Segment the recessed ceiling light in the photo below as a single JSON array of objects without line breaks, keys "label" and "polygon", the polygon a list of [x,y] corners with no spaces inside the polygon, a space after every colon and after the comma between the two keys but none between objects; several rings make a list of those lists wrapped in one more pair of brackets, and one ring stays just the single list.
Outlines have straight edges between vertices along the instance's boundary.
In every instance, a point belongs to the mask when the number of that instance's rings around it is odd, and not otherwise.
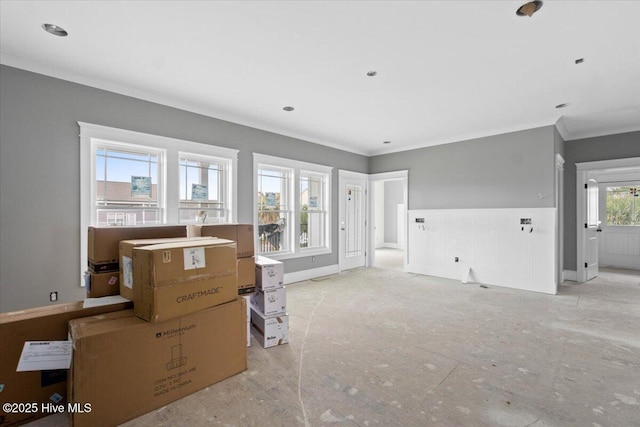
[{"label": "recessed ceiling light", "polygon": [[53,35],[61,37],[65,37],[68,36],[68,32],[61,27],[53,24],[49,24],[45,23],[46,24],[42,24],[42,28],[49,33]]},{"label": "recessed ceiling light", "polygon": [[367,71],[367,76],[372,77],[376,76],[377,75],[377,71],[369,71],[368,73]]},{"label": "recessed ceiling light", "polygon": [[575,60],[575,64],[580,64],[584,62],[584,58],[580,58]]},{"label": "recessed ceiling light", "polygon": [[296,110],[295,109],[295,108],[291,106],[287,106],[283,107],[283,110],[288,112]]},{"label": "recessed ceiling light", "polygon": [[383,141],[383,144],[389,144],[392,142],[390,141]]},{"label": "recessed ceiling light", "polygon": [[556,109],[564,108],[570,106],[570,103],[562,103],[555,106]]},{"label": "recessed ceiling light", "polygon": [[519,16],[528,16],[530,17],[542,7],[543,1],[538,0],[534,0],[523,5],[519,8],[517,9],[516,14]]}]

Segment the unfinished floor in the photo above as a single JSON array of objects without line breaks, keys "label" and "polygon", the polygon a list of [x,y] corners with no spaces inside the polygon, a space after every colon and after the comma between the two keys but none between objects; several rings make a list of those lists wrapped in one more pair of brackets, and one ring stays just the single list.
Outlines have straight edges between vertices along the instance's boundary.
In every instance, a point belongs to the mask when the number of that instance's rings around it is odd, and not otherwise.
[{"label": "unfinished floor", "polygon": [[[243,373],[125,424],[130,426],[371,426],[638,426],[640,418],[640,271],[607,269],[589,283],[566,282],[555,296],[479,285],[376,268],[354,270],[320,280],[297,283],[287,288],[290,319],[290,344],[266,350],[253,343],[249,351],[249,369]],[[63,416],[53,416],[31,424],[39,426],[64,426],[67,422]]]}]

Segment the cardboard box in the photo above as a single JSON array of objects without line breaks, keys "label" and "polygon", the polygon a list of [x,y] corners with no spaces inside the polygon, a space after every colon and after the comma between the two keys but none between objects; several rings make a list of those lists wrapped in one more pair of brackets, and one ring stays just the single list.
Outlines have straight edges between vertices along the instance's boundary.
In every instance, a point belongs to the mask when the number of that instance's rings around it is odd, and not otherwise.
[{"label": "cardboard box", "polygon": [[210,236],[235,241],[237,244],[237,258],[244,258],[254,256],[254,241],[253,224],[201,224],[199,225],[195,225],[192,230],[193,234],[199,236]]},{"label": "cardboard box", "polygon": [[192,238],[184,237],[179,237],[175,238],[149,239],[124,240],[119,242],[119,275],[120,279],[119,292],[121,296],[133,301],[133,249],[137,247],[147,246],[157,244],[212,239],[208,237],[196,237]]},{"label": "cardboard box", "polygon": [[223,239],[208,239],[202,240],[167,243],[133,248],[133,267],[134,283],[133,292],[135,313],[143,319],[153,322],[163,321],[234,300],[237,295],[236,243]]},{"label": "cardboard box", "polygon": [[251,308],[251,314],[252,334],[264,348],[272,347],[288,343],[289,317],[287,314],[274,317],[266,317],[254,308]]},{"label": "cardboard box", "polygon": [[120,276],[118,272],[90,273],[87,274],[87,279],[85,283],[86,293],[87,298],[97,298],[107,296],[118,295],[120,291]]},{"label": "cardboard box", "polygon": [[282,262],[274,260],[261,256],[255,256],[255,280],[256,288],[263,290],[275,289],[283,286],[284,266]]},{"label": "cardboard box", "polygon": [[187,237],[187,229],[186,225],[166,225],[162,226],[117,227],[88,227],[88,266],[90,271],[95,273],[118,270],[119,256],[119,242],[123,240],[180,237]]},{"label": "cardboard box", "polygon": [[260,311],[265,317],[269,317],[273,316],[286,314],[286,292],[285,287],[261,291],[258,288],[251,298],[252,305],[255,309]]},{"label": "cardboard box", "polygon": [[0,426],[14,426],[32,421],[50,414],[41,412],[41,404],[56,403],[67,405],[67,370],[57,370],[16,372],[25,341],[65,341],[68,336],[68,322],[73,319],[132,308],[132,303],[121,303],[83,309],[83,302],[75,302],[48,306],[0,314],[0,338],[1,342],[0,371],[0,383],[2,387],[0,398],[1,403],[36,403],[39,409],[32,413],[10,413],[0,412]]},{"label": "cardboard box", "polygon": [[90,426],[111,426],[118,425],[200,390],[243,371],[247,369],[246,324],[246,308],[244,300],[236,297],[234,301],[177,318],[158,323],[149,323],[136,317],[132,310],[70,321],[70,330],[74,348],[69,383],[70,401],[81,405],[91,402],[91,412],[70,414],[72,425],[77,427]]},{"label": "cardboard box", "polygon": [[252,292],[255,288],[255,266],[254,257],[250,257],[246,258],[237,258],[238,284],[238,293],[241,294]]}]

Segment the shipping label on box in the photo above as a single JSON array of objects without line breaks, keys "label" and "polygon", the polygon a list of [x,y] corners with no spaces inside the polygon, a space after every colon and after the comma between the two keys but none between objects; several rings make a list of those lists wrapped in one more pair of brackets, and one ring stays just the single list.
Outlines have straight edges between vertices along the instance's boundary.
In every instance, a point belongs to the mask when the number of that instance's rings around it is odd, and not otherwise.
[{"label": "shipping label on box", "polygon": [[266,316],[282,315],[286,313],[286,291],[284,287],[266,290],[256,290],[251,299],[252,305],[260,311]]},{"label": "shipping label on box", "polygon": [[237,279],[235,243],[227,240],[219,239],[207,239],[137,247],[133,249],[134,299],[134,308],[137,315],[146,320],[153,322],[165,320],[234,300],[237,295]]},{"label": "shipping label on box", "polygon": [[87,298],[97,298],[107,296],[118,295],[120,292],[119,280],[121,275],[116,271],[115,272],[95,273],[88,273],[86,283]]},{"label": "shipping label on box", "polygon": [[133,300],[133,283],[134,279],[133,272],[133,250],[138,247],[169,243],[198,241],[212,238],[196,238],[178,237],[176,238],[142,239],[126,240],[120,241],[119,246],[120,266],[119,264],[120,283],[119,290],[121,295],[129,300]]},{"label": "shipping label on box", "polygon": [[246,312],[245,301],[240,298],[231,302],[159,323],[151,323],[137,318],[131,310],[109,315],[80,319],[70,322],[71,338],[73,342],[73,353],[69,384],[69,398],[72,403],[91,403],[91,412],[71,414],[73,426],[107,426],[118,425],[179,399],[243,371],[247,368],[246,323]]},{"label": "shipping label on box", "polygon": [[253,328],[252,333],[261,345],[265,348],[271,347],[288,343],[289,317],[288,315],[283,315],[272,317],[266,317],[254,308],[251,309],[251,323]]},{"label": "shipping label on box", "polygon": [[278,288],[283,286],[284,266],[282,262],[261,256],[257,256],[255,259],[255,277],[256,287],[259,289],[266,290]]},{"label": "shipping label on box", "polygon": [[16,412],[0,414],[0,426],[14,426],[33,421],[49,414],[40,410],[44,404],[67,404],[67,369],[51,369],[16,372],[26,342],[35,341],[65,341],[68,336],[68,323],[71,319],[104,314],[104,313],[129,309],[133,306],[131,302],[112,304],[98,307],[84,308],[82,301],[48,306],[0,314],[0,337],[2,337],[0,363],[0,396],[2,403],[28,403],[37,405],[39,410],[35,412]]}]

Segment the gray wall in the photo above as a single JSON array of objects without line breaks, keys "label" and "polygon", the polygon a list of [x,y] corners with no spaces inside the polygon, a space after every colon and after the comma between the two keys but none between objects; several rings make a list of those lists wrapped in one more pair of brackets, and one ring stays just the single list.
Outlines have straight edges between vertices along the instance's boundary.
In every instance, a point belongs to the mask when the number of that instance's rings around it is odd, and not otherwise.
[{"label": "gray wall", "polygon": [[397,222],[397,205],[403,203],[403,185],[402,181],[385,181],[384,184],[384,243],[398,243]]},{"label": "gray wall", "polygon": [[[78,286],[80,255],[80,186],[79,121],[233,148],[240,150],[238,184],[238,221],[252,223],[253,180],[251,172],[253,152],[334,166],[333,181],[332,217],[335,225],[338,217],[338,168],[368,173],[368,158],[362,156],[153,103],[0,65],[0,312],[49,304],[49,291],[58,291],[61,302],[83,299],[83,289]],[[333,254],[308,258],[285,260],[285,273],[338,264],[337,226],[333,228]]]},{"label": "gray wall", "polygon": [[576,201],[576,163],[627,158],[640,157],[640,131],[585,139],[565,141],[564,194],[564,206],[565,210],[564,223],[564,269],[572,271],[577,270]]},{"label": "gray wall", "polygon": [[555,125],[528,130],[396,153],[371,157],[369,164],[369,173],[377,173],[408,169],[409,173],[409,209],[482,208],[554,207],[554,185]]}]

